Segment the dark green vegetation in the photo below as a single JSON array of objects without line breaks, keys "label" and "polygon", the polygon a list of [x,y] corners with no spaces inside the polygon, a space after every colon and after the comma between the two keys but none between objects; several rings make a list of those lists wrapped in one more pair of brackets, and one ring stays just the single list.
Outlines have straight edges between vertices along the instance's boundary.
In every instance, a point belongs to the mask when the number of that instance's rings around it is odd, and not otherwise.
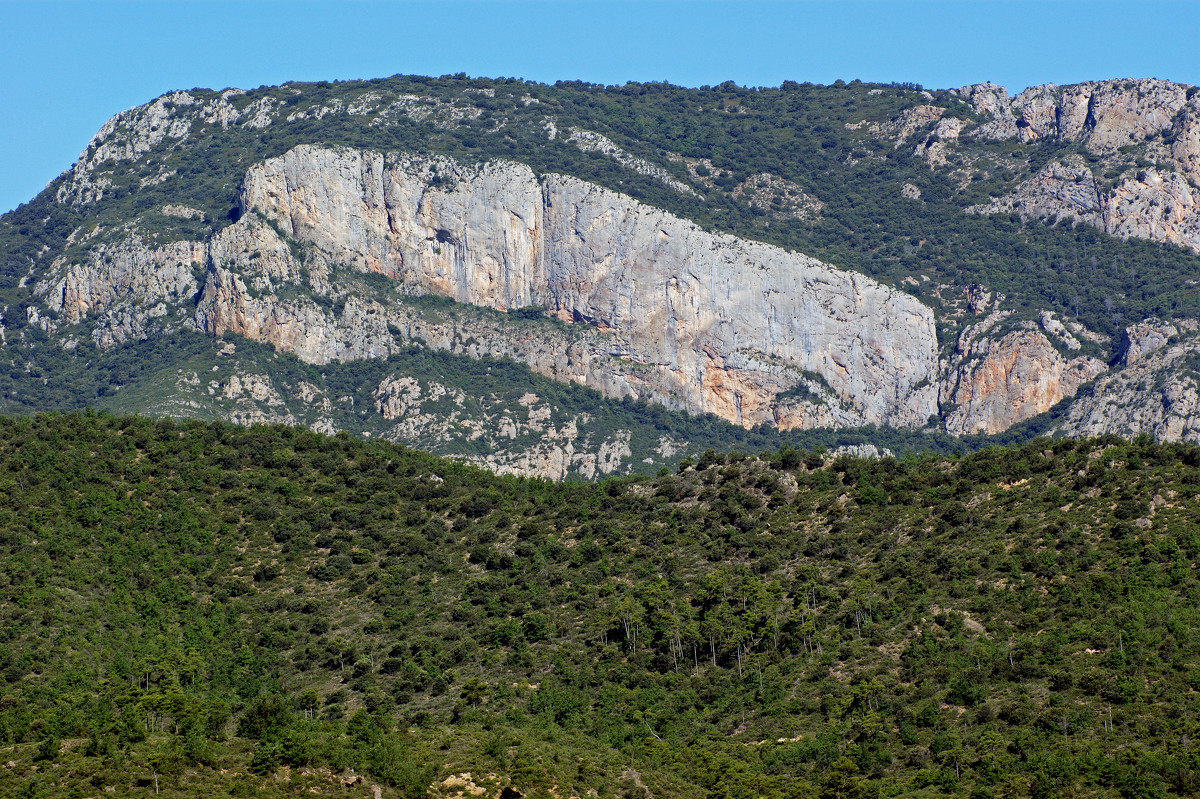
[{"label": "dark green vegetation", "polygon": [[504,786],[522,795],[789,796],[1170,796],[1199,791],[1200,587],[1200,447],[1150,442],[1045,440],[953,458],[833,459],[789,449],[761,458],[707,454],[677,474],[588,484],[511,480],[394,446],[291,428],[145,420],[86,413],[0,420],[0,762],[0,792],[8,796],[278,795],[322,792],[370,796],[370,785],[332,785],[349,768],[392,795],[416,796],[465,771],[495,796]]}]

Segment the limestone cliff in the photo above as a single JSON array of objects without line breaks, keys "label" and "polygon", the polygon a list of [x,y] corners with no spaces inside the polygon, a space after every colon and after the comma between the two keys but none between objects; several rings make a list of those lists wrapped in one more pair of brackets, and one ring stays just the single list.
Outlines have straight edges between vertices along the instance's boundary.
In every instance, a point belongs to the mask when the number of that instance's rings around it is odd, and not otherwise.
[{"label": "limestone cliff", "polygon": [[[837,223],[863,234],[857,207],[848,212],[833,174],[882,182],[907,214],[1009,213],[1200,250],[1200,98],[1195,88],[1163,81],[1111,81],[1030,88],[1013,97],[994,83],[935,93],[892,86],[853,91],[858,114],[810,142],[833,171],[812,160],[789,173],[748,152],[739,161],[673,151],[671,142],[614,126],[599,133],[532,96],[450,83],[428,93],[423,82],[176,92],[112,118],[42,198],[54,206],[41,224],[61,234],[40,249],[13,245],[0,345],[44,351],[43,340],[68,352],[90,340],[104,351],[181,328],[264,341],[313,365],[387,358],[416,345],[472,356],[510,357],[544,376],[594,387],[608,397],[641,397],[751,427],[763,423],[781,429],[878,425],[917,428],[937,413],[950,433],[1000,432],[1090,385],[1121,398],[1110,402],[1088,387],[1064,430],[1146,429],[1184,436],[1190,333],[1179,320],[1133,324],[1120,345],[1042,307],[1062,308],[1062,292],[1039,294],[992,255],[979,264],[943,264],[961,231],[940,242],[893,229],[864,237],[869,249],[829,256],[906,287],[912,295],[782,248],[710,231],[616,191],[626,190],[720,226],[779,242],[794,242]],[[459,442],[483,418],[517,431],[525,461],[504,449],[488,465],[550,476],[603,472],[624,450],[613,423],[571,439],[569,418],[525,424],[501,405],[456,418],[461,430],[437,422],[445,407],[401,401],[400,383],[373,382],[381,393],[347,410],[314,386],[275,385],[256,367],[214,387],[201,380],[197,409],[237,419],[295,421],[329,430],[365,412],[408,444],[421,431],[444,430],[442,440]],[[573,173],[584,156],[608,187],[512,163],[513,143],[570,154],[529,160]],[[1096,327],[1191,305],[1184,295],[1163,304],[1084,310],[1083,322]],[[692,119],[724,137],[727,122],[750,119],[757,105],[731,96]],[[314,124],[321,120],[354,148],[312,146]],[[431,149],[480,153],[481,164],[413,153]],[[1120,278],[1113,298],[1135,298],[1136,278]],[[938,306],[944,344],[939,357],[933,314],[916,296]],[[1174,282],[1190,286],[1187,260],[1172,265]],[[1160,414],[1157,390],[1178,386]],[[800,95],[772,105],[779,114],[806,98]],[[635,432],[631,451],[647,452],[646,436]],[[889,236],[910,238],[889,256]],[[958,219],[972,232],[992,223]],[[721,202],[746,213],[722,217]],[[1001,230],[1011,250],[1020,234]],[[871,171],[876,160],[901,170]],[[439,389],[422,382],[426,400]]]},{"label": "limestone cliff", "polygon": [[[611,191],[560,174],[536,178],[526,166],[503,162],[468,167],[443,159],[383,156],[372,152],[302,146],[248,170],[242,199],[248,218],[259,212],[294,239],[315,246],[324,260],[391,277],[407,293],[439,293],[461,302],[505,311],[533,305],[566,322],[584,323],[603,335],[591,338],[575,378],[607,393],[649,396],[749,426],[765,422],[810,423],[774,401],[776,396],[819,374],[835,422],[921,425],[935,409],[936,345],[931,312],[913,298],[863,277],[778,248],[713,233]],[[289,336],[277,304],[256,307],[232,274],[213,269],[201,301],[200,324],[216,333],[228,330],[270,341],[307,359],[369,357],[361,348],[346,347],[346,328],[373,314],[343,311],[338,331],[314,342],[312,320],[305,320],[306,341]],[[635,378],[606,364],[614,360],[640,365]],[[378,328],[404,321],[380,305]],[[368,334],[359,340],[386,350],[388,337]]]},{"label": "limestone cliff", "polygon": [[1127,437],[1146,432],[1161,440],[1200,442],[1200,339],[1195,321],[1177,326],[1150,320],[1128,328],[1126,335],[1125,368],[1101,377],[1092,389],[1072,404],[1057,431],[1061,434],[1080,436],[1115,434]]},{"label": "limestone cliff", "polygon": [[[1032,87],[1010,99],[1003,87],[987,84],[965,87],[955,92],[989,120],[971,133],[982,138],[1016,138],[1025,143],[1040,141],[1080,143],[1100,165],[1095,170],[1079,155],[1055,160],[1007,196],[969,210],[982,213],[1013,212],[1040,218],[1066,217],[1121,237],[1136,237],[1186,246],[1200,253],[1200,96],[1193,87],[1162,80],[1105,80],[1058,88],[1051,84]],[[940,136],[930,133],[931,164],[945,162],[944,148],[958,136]],[[1119,175],[1113,182],[1099,176],[1099,172]]]},{"label": "limestone cliff", "polygon": [[1065,88],[1050,84],[1029,88],[1013,99],[1012,110],[1018,118],[1017,123],[1020,138],[1025,142],[1048,138],[1078,142],[1094,153],[1109,153],[1127,145],[1141,143],[1167,132],[1177,123],[1179,114],[1188,103],[1190,87],[1162,79],[1088,81]]},{"label": "limestone cliff", "polygon": [[1097,359],[1083,356],[1068,359],[1052,342],[1049,336],[1056,336],[1067,350],[1081,346],[1060,323],[1048,314],[1043,315],[1042,330],[1029,321],[1006,333],[997,336],[993,329],[1005,320],[1007,312],[996,312],[977,324],[968,326],[961,335],[954,355],[947,365],[941,391],[946,430],[952,434],[997,433],[1018,422],[1044,412],[1066,397],[1073,397],[1081,385],[1105,371],[1105,365]]},{"label": "limestone cliff", "polygon": [[1111,153],[1132,144],[1139,144],[1165,136],[1184,141],[1177,152],[1181,156],[1198,154],[1190,147],[1196,134],[1196,112],[1200,105],[1194,87],[1159,79],[1111,80],[1091,81],[1064,87],[1048,84],[1029,87],[1011,99],[1004,87],[988,83],[964,87],[951,92],[969,103],[975,112],[989,119],[978,131],[991,138],[1019,138],[1023,143],[1044,140],[1078,142],[1095,154]]},{"label": "limestone cliff", "polygon": [[[181,241],[161,246],[150,246],[134,232],[126,239],[114,245],[101,245],[91,251],[85,262],[72,264],[61,258],[51,265],[50,273],[35,286],[35,295],[41,297],[50,311],[69,324],[87,316],[99,317],[101,324],[93,331],[97,344],[106,347],[143,337],[148,320],[183,312],[181,306],[198,291],[207,259],[207,247],[203,242]],[[46,327],[53,328],[53,323],[46,319]]]},{"label": "limestone cliff", "polygon": [[1200,253],[1200,190],[1193,188],[1179,172],[1162,172],[1153,168],[1144,169],[1107,190],[1079,156],[1071,156],[1049,164],[1036,176],[1020,185],[1013,193],[984,206],[975,206],[967,210],[981,213],[1014,212],[1030,217],[1066,219],[1087,224],[1121,238],[1135,237],[1185,246]]}]

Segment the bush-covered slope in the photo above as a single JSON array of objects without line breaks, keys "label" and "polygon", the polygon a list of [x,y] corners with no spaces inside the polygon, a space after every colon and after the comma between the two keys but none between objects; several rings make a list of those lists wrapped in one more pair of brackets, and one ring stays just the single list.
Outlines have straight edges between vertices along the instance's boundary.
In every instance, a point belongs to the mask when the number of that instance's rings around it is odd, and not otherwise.
[{"label": "bush-covered slope", "polygon": [[1141,440],[1035,441],[1022,448],[992,448],[961,458],[833,459],[788,449],[763,459],[706,455],[677,474],[589,485],[508,479],[394,446],[290,428],[144,420],[87,413],[0,420],[0,632],[1,792],[16,796],[297,794],[315,790],[371,796],[469,793],[471,784],[528,795],[852,796],[929,795],[1189,795],[1200,789],[1197,734],[1200,449]]}]

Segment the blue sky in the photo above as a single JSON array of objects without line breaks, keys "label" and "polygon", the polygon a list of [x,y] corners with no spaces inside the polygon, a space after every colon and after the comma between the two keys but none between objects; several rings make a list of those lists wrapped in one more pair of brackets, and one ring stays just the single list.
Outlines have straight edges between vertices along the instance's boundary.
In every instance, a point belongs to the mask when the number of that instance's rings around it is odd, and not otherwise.
[{"label": "blue sky", "polygon": [[1016,91],[1039,82],[1069,83],[1105,77],[1159,77],[1200,85],[1200,2],[1022,0],[769,2],[574,0],[377,2],[126,0],[73,2],[0,0],[0,212],[27,200],[74,160],[96,129],[112,114],[176,88],[256,87],[289,81],[383,77],[397,73],[511,76],[546,82],[574,78],[601,83],[656,80],[694,86],[732,80],[744,85],[777,85],[785,79],[826,83],[841,79],[918,82],[928,87],[949,87],[990,80]]}]

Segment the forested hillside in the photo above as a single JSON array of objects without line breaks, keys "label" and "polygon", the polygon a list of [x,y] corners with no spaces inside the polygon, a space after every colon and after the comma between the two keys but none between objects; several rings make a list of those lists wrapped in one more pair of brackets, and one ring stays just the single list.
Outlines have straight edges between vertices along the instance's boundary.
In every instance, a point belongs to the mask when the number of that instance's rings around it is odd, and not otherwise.
[{"label": "forested hillside", "polygon": [[948,458],[930,456],[863,460],[788,449],[753,457],[709,453],[669,474],[583,484],[507,478],[395,446],[294,428],[122,418],[88,412],[0,420],[0,792],[7,796],[421,795],[582,796],[1172,796],[1199,791],[1200,595],[1200,447],[1141,439],[1047,440]]}]

